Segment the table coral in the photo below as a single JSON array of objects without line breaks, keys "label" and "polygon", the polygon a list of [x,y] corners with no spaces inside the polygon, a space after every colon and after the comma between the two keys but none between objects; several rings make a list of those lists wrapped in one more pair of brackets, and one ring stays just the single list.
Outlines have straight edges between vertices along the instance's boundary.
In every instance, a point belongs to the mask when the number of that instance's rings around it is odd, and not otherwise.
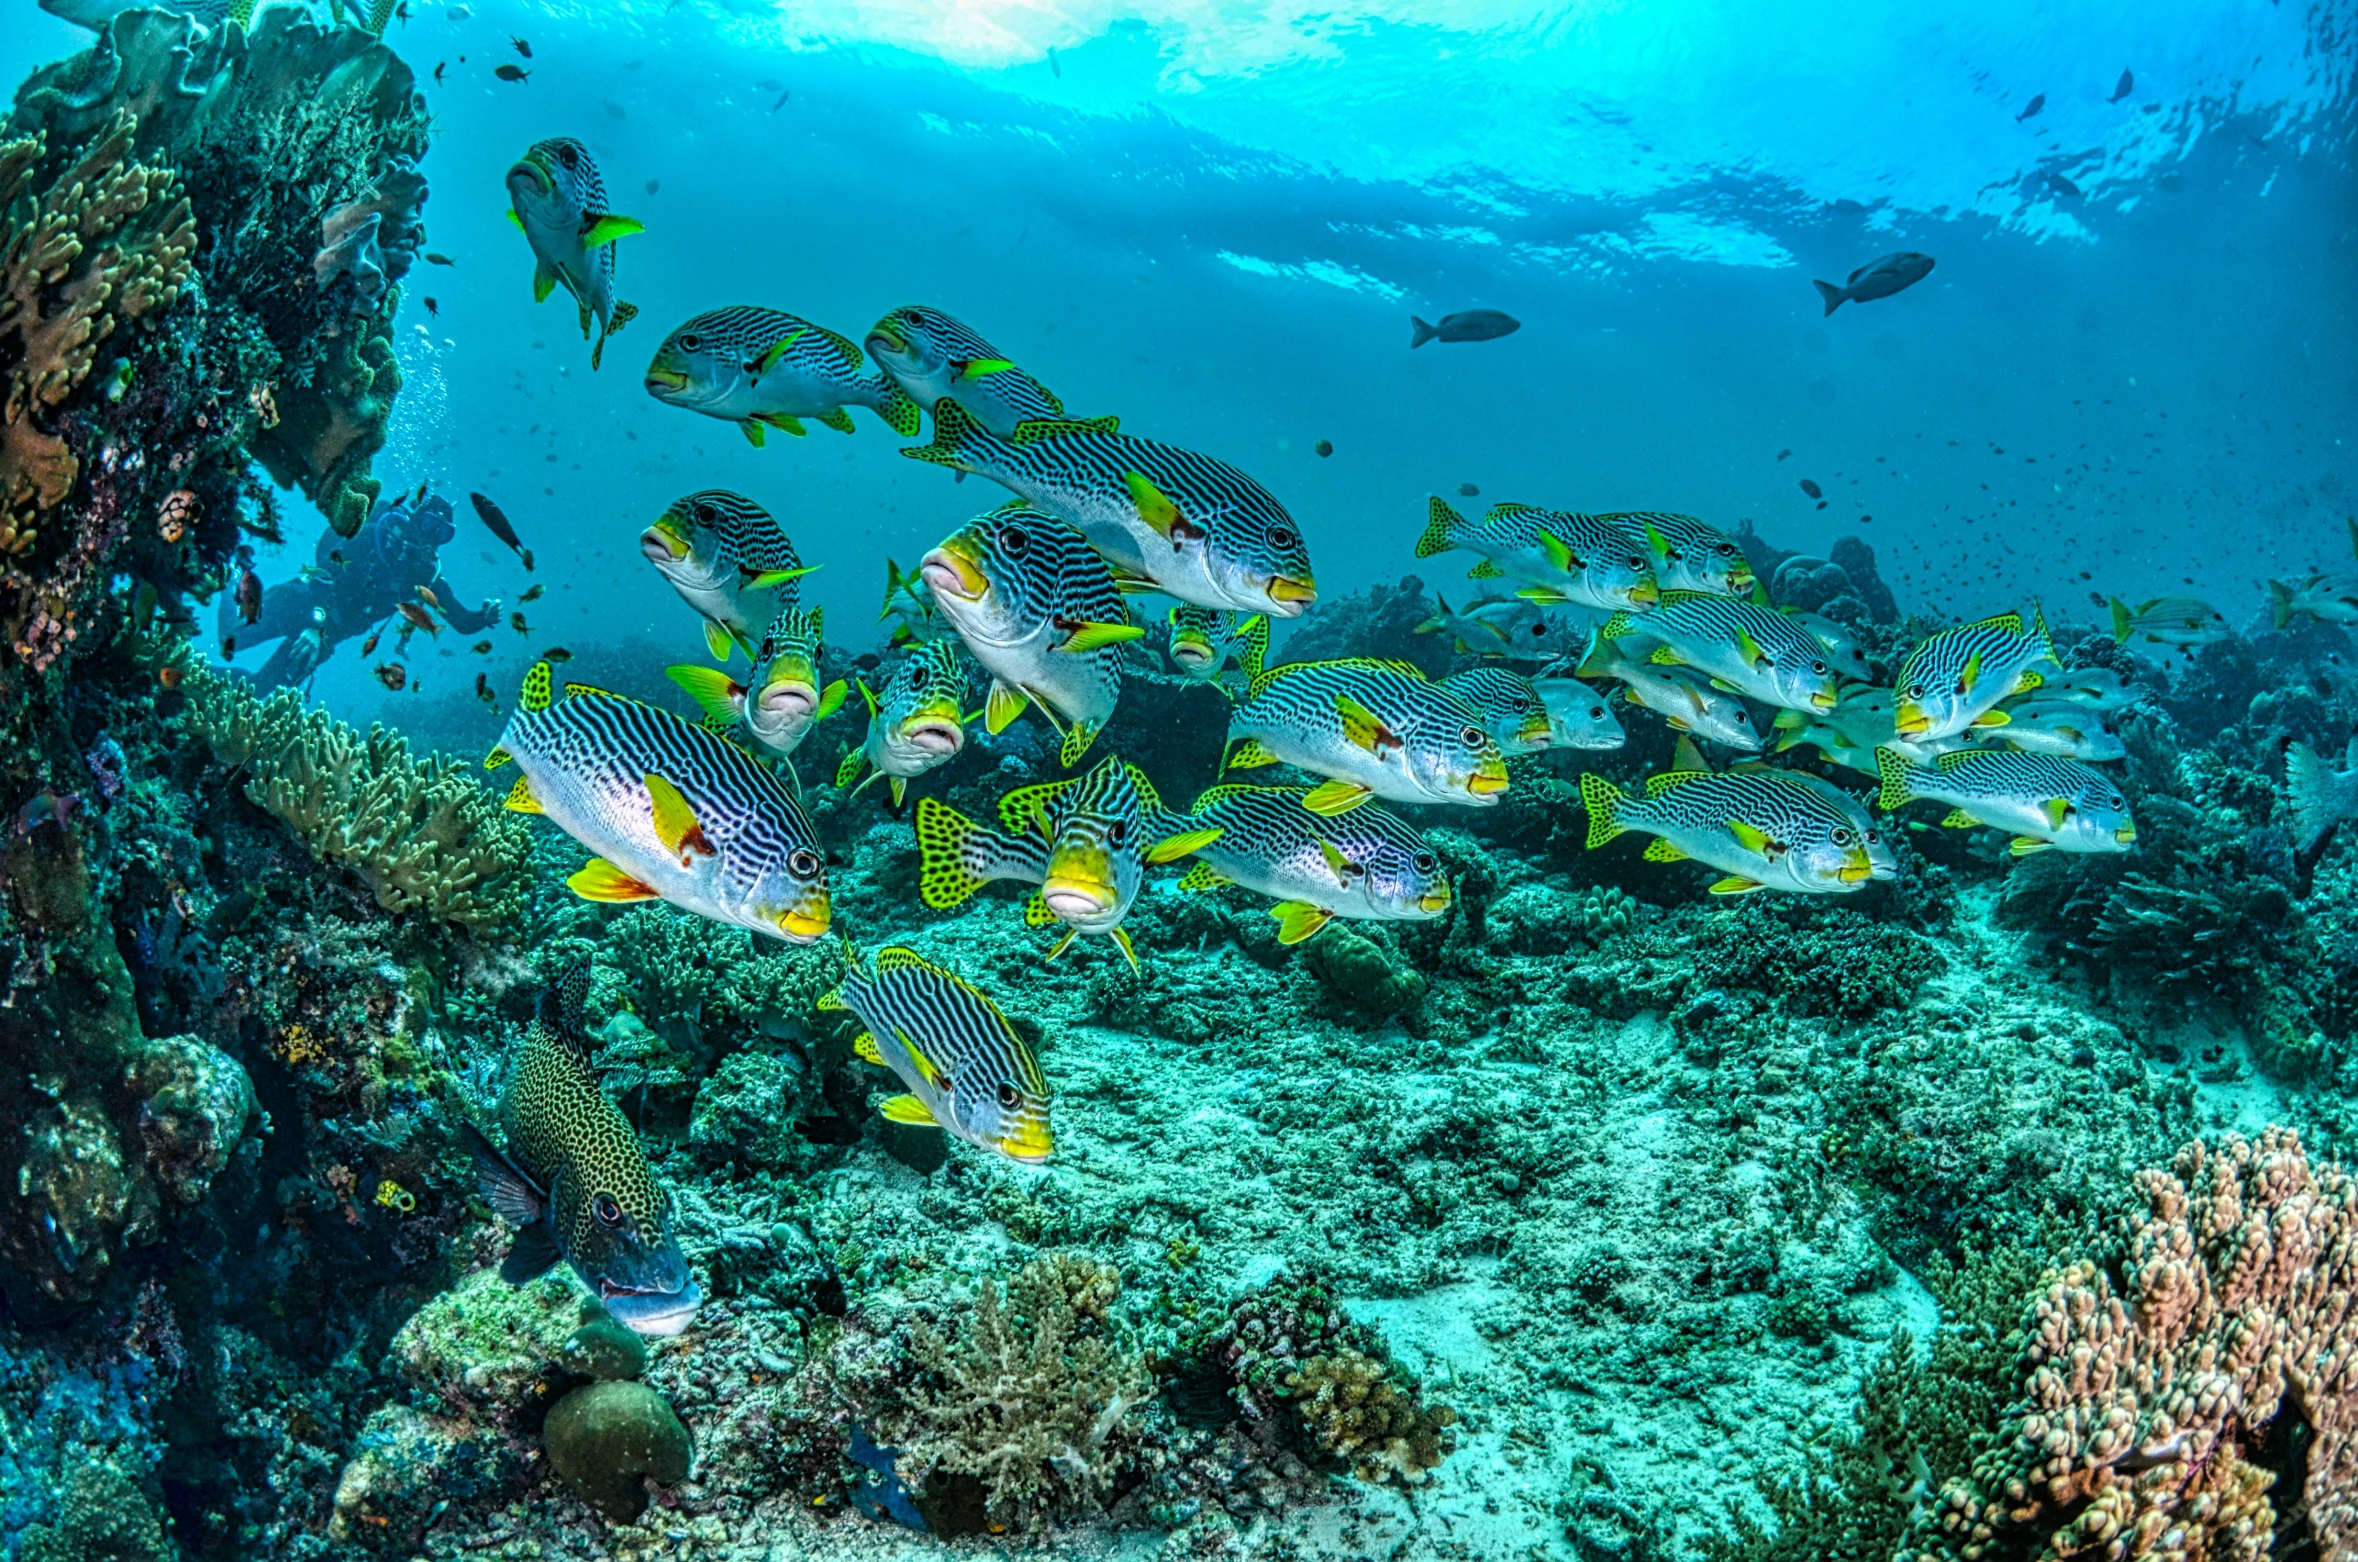
[{"label": "table coral", "polygon": [[[2107,1268],[2084,1262],[2050,1274],[2030,1313],[2020,1389],[2001,1440],[1977,1457],[1969,1476],[1947,1482],[1901,1554],[1904,1562],[1982,1562],[1982,1558],[2149,1557],[2181,1562],[2267,1557],[2277,1534],[2278,1502],[2302,1511],[2320,1557],[2336,1562],[2358,1555],[2358,1183],[2332,1164],[2312,1165],[2291,1129],[2269,1128],[2255,1141],[2230,1133],[2214,1151],[2198,1141],[2180,1152],[2171,1168],[2141,1171],[2135,1182],[2145,1207],[2126,1224],[2117,1286]],[[2303,1490],[2280,1492],[2272,1428],[2286,1411],[2306,1429]]]},{"label": "table coral", "polygon": [[475,929],[495,928],[518,915],[530,883],[531,846],[528,826],[507,814],[456,760],[412,758],[406,738],[378,724],[364,736],[286,689],[262,702],[237,680],[192,667],[184,677],[189,727],[208,743],[219,761],[246,771],[245,796],[288,825],[320,859],[354,869],[371,887],[380,905],[394,913],[415,910]]}]

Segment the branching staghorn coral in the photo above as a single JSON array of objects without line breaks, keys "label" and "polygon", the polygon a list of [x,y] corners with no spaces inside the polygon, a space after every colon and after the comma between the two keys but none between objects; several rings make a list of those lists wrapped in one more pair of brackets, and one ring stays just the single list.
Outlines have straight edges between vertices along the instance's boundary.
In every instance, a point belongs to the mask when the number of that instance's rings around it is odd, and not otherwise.
[{"label": "branching staghorn coral", "polygon": [[[2053,1271],[2029,1315],[2020,1389],[1999,1439],[1975,1458],[1970,1475],[1947,1482],[1911,1532],[1900,1562],[1978,1562],[1999,1558],[2136,1557],[2188,1562],[2268,1557],[2283,1514],[2299,1513],[2322,1562],[2358,1559],[2358,1182],[2331,1164],[2312,1166],[2293,1131],[2270,1127],[2256,1141],[2229,1134],[2215,1151],[2198,1142],[2181,1151],[2170,1169],[2141,1171],[2135,1182],[2146,1208],[2129,1221],[2120,1255],[2121,1287],[2095,1263]],[[2279,1490],[2271,1445],[2301,1447],[2302,1490]],[[2278,1417],[2290,1414],[2306,1437],[2276,1438]]]},{"label": "branching staghorn coral", "polygon": [[418,911],[472,928],[497,927],[519,914],[530,884],[531,839],[524,821],[504,813],[495,799],[452,760],[413,758],[404,737],[377,724],[364,736],[285,689],[263,702],[237,681],[192,666],[185,674],[188,722],[223,764],[249,771],[244,795],[293,829],[319,858],[353,869],[371,886],[380,905],[392,912]]},{"label": "branching staghorn coral", "polygon": [[[55,419],[56,410],[88,380],[100,348],[120,327],[172,307],[190,276],[197,235],[192,211],[173,170],[130,161],[138,122],[120,111],[75,162],[42,181],[50,144],[42,132],[0,143],[0,225],[7,235],[0,259],[0,551],[0,613],[19,654],[45,667],[72,637],[70,602],[81,582],[74,558],[32,561],[47,515],[66,503],[81,474],[84,458]],[[71,542],[44,551],[70,555]],[[54,570],[71,578],[45,579]]]},{"label": "branching staghorn coral", "polygon": [[910,1348],[917,1361],[942,1379],[942,1388],[911,1390],[909,1423],[896,1430],[901,1470],[920,1486],[936,1472],[977,1477],[983,1485],[992,1523],[1025,1532],[1043,1528],[1053,1512],[1088,1508],[1100,1503],[1126,1458],[1124,1423],[1153,1393],[1153,1381],[1141,1357],[1117,1349],[1092,1324],[1119,1283],[1118,1272],[1084,1261],[1045,1258],[1023,1266],[1003,1295],[996,1282],[986,1278],[955,1334],[946,1336],[920,1324],[911,1329]]}]

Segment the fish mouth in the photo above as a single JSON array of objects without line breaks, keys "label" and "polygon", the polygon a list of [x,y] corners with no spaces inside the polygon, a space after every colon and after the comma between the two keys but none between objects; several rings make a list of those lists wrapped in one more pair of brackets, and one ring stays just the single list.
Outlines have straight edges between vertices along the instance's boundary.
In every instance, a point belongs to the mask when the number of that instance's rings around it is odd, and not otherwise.
[{"label": "fish mouth", "polygon": [[1898,737],[1911,740],[1920,737],[1929,731],[1932,724],[1930,716],[1917,706],[1904,704],[1896,708],[1894,715],[1894,731]]},{"label": "fish mouth", "polygon": [[947,595],[962,601],[979,601],[989,590],[989,581],[966,551],[948,544],[929,551],[919,564],[919,574],[937,595]]},{"label": "fish mouth", "polygon": [[810,943],[825,935],[831,924],[831,903],[823,890],[773,916],[773,923],[788,942]]},{"label": "fish mouth", "polygon": [[1453,901],[1453,893],[1446,884],[1419,895],[1415,903],[1419,910],[1428,916],[1438,916],[1447,910]]},{"label": "fish mouth", "polygon": [[1172,642],[1168,651],[1171,660],[1182,668],[1191,671],[1209,665],[1212,657],[1208,645],[1191,642]]},{"label": "fish mouth", "polygon": [[1315,581],[1306,577],[1300,579],[1280,575],[1271,577],[1265,589],[1270,611],[1276,616],[1288,617],[1299,616],[1316,597]]},{"label": "fish mouth", "polygon": [[1525,724],[1518,730],[1517,741],[1531,751],[1544,751],[1553,747],[1555,734],[1552,722],[1543,718]]},{"label": "fish mouth", "polygon": [[1809,698],[1812,708],[1820,712],[1830,711],[1836,707],[1839,697],[1838,691],[1832,690],[1820,689],[1810,692]]},{"label": "fish mouth", "polygon": [[687,557],[691,550],[688,540],[667,521],[659,521],[645,528],[640,539],[640,546],[643,556],[659,564],[674,563]]},{"label": "fish mouth", "polygon": [[654,1337],[673,1337],[682,1332],[700,1307],[702,1297],[699,1289],[691,1279],[682,1289],[674,1291],[649,1290],[630,1287],[608,1279],[599,1280],[600,1301],[614,1318],[639,1335]]},{"label": "fish mouth", "polygon": [[963,723],[956,718],[933,714],[914,716],[903,723],[900,736],[905,743],[927,753],[946,757],[955,755],[962,750],[964,738]]},{"label": "fish mouth", "polygon": [[2137,837],[2137,831],[2134,823],[2130,821],[2112,831],[2112,837],[2116,843],[2124,847],[2133,845]]},{"label": "fish mouth", "polygon": [[660,397],[670,394],[675,395],[685,391],[691,381],[685,371],[658,366],[651,366],[644,378],[645,387],[649,393]]},{"label": "fish mouth", "polygon": [[1068,922],[1084,921],[1102,916],[1112,905],[1113,899],[1110,887],[1078,880],[1051,880],[1042,890],[1043,901],[1059,919]]},{"label": "fish mouth", "polygon": [[1630,587],[1627,594],[1628,600],[1633,606],[1652,606],[1658,604],[1661,594],[1659,586],[1651,581],[1640,581]]},{"label": "fish mouth", "polygon": [[798,670],[786,673],[764,685],[757,696],[757,707],[766,714],[786,718],[808,717],[815,713],[819,702],[815,679]]},{"label": "fish mouth", "polygon": [[1875,876],[1875,866],[1869,855],[1862,849],[1854,848],[1846,857],[1837,874],[1839,881],[1846,885],[1864,883]]},{"label": "fish mouth", "polygon": [[879,355],[880,351],[902,356],[909,352],[908,343],[889,327],[880,323],[871,330],[864,342],[864,347],[872,356]]},{"label": "fish mouth", "polygon": [[538,162],[528,157],[511,165],[506,176],[506,182],[512,186],[518,174],[523,173],[530,177],[541,195],[546,196],[555,194],[555,181],[552,173]]},{"label": "fish mouth", "polygon": [[1001,1154],[1020,1163],[1039,1164],[1049,1159],[1053,1151],[1053,1137],[1045,1122],[1035,1125],[1024,1125],[998,1139],[995,1146]]},{"label": "fish mouth", "polygon": [[1486,765],[1476,770],[1466,779],[1466,792],[1477,798],[1486,799],[1494,797],[1507,791],[1510,783],[1506,769],[1502,763],[1497,765]]}]

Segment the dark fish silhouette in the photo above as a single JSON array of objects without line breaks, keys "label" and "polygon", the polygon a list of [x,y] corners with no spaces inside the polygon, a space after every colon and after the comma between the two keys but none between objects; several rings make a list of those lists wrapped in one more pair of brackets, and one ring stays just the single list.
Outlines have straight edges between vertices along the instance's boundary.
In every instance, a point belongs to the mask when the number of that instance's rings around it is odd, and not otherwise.
[{"label": "dark fish silhouette", "polygon": [[2043,108],[2045,100],[2044,93],[2034,96],[2017,116],[2017,122],[2025,121],[2039,114]]},{"label": "dark fish silhouette", "polygon": [[488,497],[478,492],[471,492],[469,497],[478,516],[495,537],[521,555],[523,550],[519,537],[499,506]]},{"label": "dark fish silhouette", "polygon": [[250,567],[243,570],[236,585],[234,595],[235,604],[243,622],[251,624],[259,620],[262,608],[263,588],[258,575]]},{"label": "dark fish silhouette", "polygon": [[1800,480],[1799,485],[1804,492],[1813,500],[1822,498],[1822,488],[1813,480],[1805,478]]},{"label": "dark fish silhouette", "polygon": [[1936,266],[1933,257],[1916,252],[1898,252],[1877,259],[1851,273],[1842,287],[1823,281],[1813,281],[1825,304],[1824,313],[1829,316],[1845,301],[1867,302],[1892,296],[1922,280]]},{"label": "dark fish silhouette", "polygon": [[398,663],[381,664],[373,670],[379,680],[389,691],[400,692],[407,685],[408,677],[405,667]]},{"label": "dark fish silhouette", "polygon": [[438,61],[432,73],[434,81],[439,85],[443,80],[447,66],[447,62]]},{"label": "dark fish silhouette", "polygon": [[502,64],[495,69],[494,75],[503,82],[520,83],[528,81],[530,73],[513,64]]},{"label": "dark fish silhouette", "polygon": [[646,182],[645,192],[651,196],[660,192],[660,179],[651,179]]},{"label": "dark fish silhouette", "polygon": [[536,583],[524,591],[518,599],[520,603],[529,603],[538,599],[544,592],[544,586]]},{"label": "dark fish silhouette", "polygon": [[439,252],[429,252],[424,256],[429,264],[444,266],[455,266],[453,258]]},{"label": "dark fish silhouette", "polygon": [[790,90],[781,90],[770,112],[774,114],[780,110],[790,99]]},{"label": "dark fish silhouette", "polygon": [[2107,99],[2107,103],[2117,103],[2133,94],[2135,84],[2132,70],[2124,68],[2112,95]]},{"label": "dark fish silhouette", "polygon": [[1436,325],[1412,315],[1412,350],[1428,341],[1437,339],[1446,343],[1484,341],[1500,338],[1519,329],[1521,322],[1501,311],[1478,309],[1448,314]]},{"label": "dark fish silhouette", "polygon": [[511,36],[511,44],[521,56],[528,59],[532,57],[532,50],[527,40],[521,37]]},{"label": "dark fish silhouette", "polygon": [[433,296],[423,296],[422,300],[427,311],[430,315],[438,317],[439,311],[438,301]]},{"label": "dark fish silhouette", "polygon": [[1458,492],[1461,496],[1470,498],[1479,496],[1480,490],[1476,484],[1469,482],[1459,484]]},{"label": "dark fish silhouette", "polygon": [[2075,182],[2059,172],[2049,172],[2046,177],[2046,181],[2053,190],[2066,197],[2077,198],[2081,196],[2082,192]]},{"label": "dark fish silhouette", "polygon": [[1334,446],[1330,440],[1320,439],[1313,448],[1316,454],[1321,457],[1329,457],[1333,454]]}]

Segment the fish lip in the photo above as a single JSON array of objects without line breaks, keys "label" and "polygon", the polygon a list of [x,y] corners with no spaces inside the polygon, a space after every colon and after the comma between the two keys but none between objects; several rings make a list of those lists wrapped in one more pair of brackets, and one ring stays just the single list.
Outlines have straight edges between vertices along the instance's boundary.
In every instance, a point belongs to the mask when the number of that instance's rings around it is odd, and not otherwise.
[{"label": "fish lip", "polygon": [[2123,846],[2133,845],[2137,837],[2137,831],[2134,823],[2127,823],[2115,829],[2111,834],[2115,842]]},{"label": "fish lip", "polygon": [[915,719],[904,725],[901,739],[913,746],[932,754],[955,755],[962,750],[964,738],[963,723],[939,716],[928,716]]},{"label": "fish lip", "polygon": [[812,684],[798,677],[766,684],[756,697],[757,707],[767,714],[790,717],[807,716],[815,712],[818,704],[818,692]]},{"label": "fish lip", "polygon": [[[630,1287],[608,1279],[601,1279],[598,1286],[600,1299],[610,1315],[636,1333],[644,1336],[669,1338],[682,1333],[702,1304],[701,1292],[692,1279],[679,1291],[663,1291]],[[671,1302],[669,1306],[642,1307],[636,1304],[640,1298]]]},{"label": "fish lip", "polygon": [[937,595],[946,594],[958,600],[968,602],[979,601],[989,590],[989,580],[964,553],[945,545],[929,551],[919,563],[919,574]]},{"label": "fish lip", "polygon": [[1312,578],[1297,579],[1283,575],[1272,575],[1263,590],[1268,602],[1267,610],[1275,616],[1289,617],[1298,616],[1316,599],[1316,587]]},{"label": "fish lip", "polygon": [[880,343],[884,350],[898,356],[906,356],[910,350],[908,343],[881,323],[871,329],[864,340],[863,347],[872,356],[879,356],[878,349]]},{"label": "fish lip", "polygon": [[553,175],[539,163],[530,157],[518,159],[507,171],[506,182],[512,184],[518,171],[527,172],[532,176],[539,191],[543,196],[555,194],[555,181]]},{"label": "fish lip", "polygon": [[1004,1137],[996,1144],[1001,1154],[1022,1164],[1042,1164],[1052,1157],[1053,1137],[1044,1129],[1035,1137]]},{"label": "fish lip", "polygon": [[644,384],[649,393],[661,397],[686,391],[689,384],[689,377],[684,371],[659,369],[652,367],[644,375]]},{"label": "fish lip", "polygon": [[1110,907],[1113,900],[1104,887],[1071,882],[1052,883],[1042,888],[1043,901],[1060,919],[1068,922],[1102,916]]},{"label": "fish lip", "polygon": [[1466,791],[1478,798],[1489,798],[1507,792],[1511,780],[1502,768],[1496,771],[1478,770],[1469,776],[1466,783]]},{"label": "fish lip", "polygon": [[686,540],[660,523],[649,525],[642,533],[640,543],[642,554],[650,560],[659,564],[674,563],[686,557],[691,550]]},{"label": "fish lip", "polygon": [[1453,902],[1453,894],[1448,888],[1444,887],[1417,896],[1416,904],[1419,910],[1429,915],[1437,916],[1446,911]]},{"label": "fish lip", "polygon": [[1633,606],[1650,606],[1658,603],[1661,595],[1660,589],[1654,582],[1641,581],[1632,585],[1627,593],[1629,601]]},{"label": "fish lip", "polygon": [[831,903],[823,894],[813,902],[807,901],[780,913],[774,923],[789,941],[803,943],[815,941],[827,932],[831,923]]}]

